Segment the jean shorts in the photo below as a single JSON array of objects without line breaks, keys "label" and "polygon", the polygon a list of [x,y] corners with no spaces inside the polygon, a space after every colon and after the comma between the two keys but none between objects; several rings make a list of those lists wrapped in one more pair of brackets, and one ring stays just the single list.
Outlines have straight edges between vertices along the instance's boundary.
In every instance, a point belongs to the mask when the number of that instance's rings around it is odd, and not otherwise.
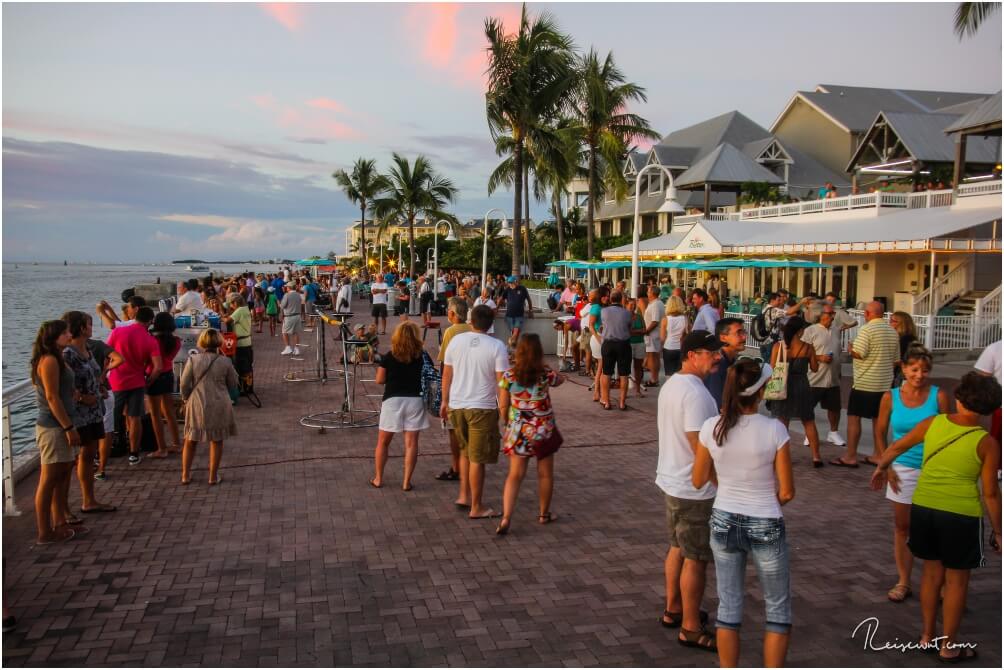
[{"label": "jean shorts", "polygon": [[713,509],[710,520],[710,542],[715,564],[719,606],[715,626],[738,631],[742,621],[747,558],[751,558],[758,574],[766,610],[765,631],[788,635],[791,627],[791,603],[789,558],[783,518],[767,518],[753,517]]},{"label": "jean shorts", "polygon": [[512,317],[506,316],[505,319],[507,325],[510,331],[515,330],[522,330],[524,319],[524,317]]}]

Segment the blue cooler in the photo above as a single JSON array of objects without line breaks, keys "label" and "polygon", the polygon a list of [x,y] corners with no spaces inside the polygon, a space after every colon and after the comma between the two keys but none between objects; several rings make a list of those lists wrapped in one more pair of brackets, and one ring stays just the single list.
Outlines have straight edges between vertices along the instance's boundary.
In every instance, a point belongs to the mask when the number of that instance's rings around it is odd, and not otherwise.
[{"label": "blue cooler", "polygon": [[175,320],[176,328],[192,328],[192,317],[189,315],[176,315]]},{"label": "blue cooler", "polygon": [[210,327],[219,331],[221,327],[221,320],[219,316],[208,316],[207,319]]}]

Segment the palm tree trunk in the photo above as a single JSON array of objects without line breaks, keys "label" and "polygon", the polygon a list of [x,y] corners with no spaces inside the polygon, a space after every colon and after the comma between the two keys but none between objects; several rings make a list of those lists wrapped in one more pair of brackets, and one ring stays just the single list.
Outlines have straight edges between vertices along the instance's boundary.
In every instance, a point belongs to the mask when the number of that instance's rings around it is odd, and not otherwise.
[{"label": "palm tree trunk", "polygon": [[523,242],[524,240],[524,261],[528,267],[528,271],[531,275],[533,271],[532,264],[532,251],[530,243],[530,216],[529,211],[530,199],[529,172],[530,160],[525,160],[523,167],[523,189],[524,219],[525,225]]},{"label": "palm tree trunk", "polygon": [[360,225],[361,239],[361,246],[362,272],[364,279],[368,279],[368,270],[367,255],[365,218],[366,208],[366,203],[364,199],[361,204],[361,221]]},{"label": "palm tree trunk", "polygon": [[565,256],[565,250],[564,227],[563,218],[561,208],[561,202],[558,189],[554,189],[552,197],[556,222],[559,253],[559,260],[564,260]]},{"label": "palm tree trunk", "polygon": [[586,220],[587,232],[587,260],[592,260],[594,251],[594,238],[593,221],[594,213],[596,166],[596,150],[595,146],[590,145],[589,150],[588,173],[588,194]]},{"label": "palm tree trunk", "polygon": [[410,276],[414,274],[415,262],[415,248],[414,225],[415,214],[410,212],[408,220],[409,246],[410,259],[408,269],[408,275]]},{"label": "palm tree trunk", "polygon": [[523,167],[522,139],[516,141],[513,154],[514,186],[514,211],[512,253],[511,272],[515,275],[519,273],[520,245],[521,240],[522,216],[522,180],[521,176]]}]

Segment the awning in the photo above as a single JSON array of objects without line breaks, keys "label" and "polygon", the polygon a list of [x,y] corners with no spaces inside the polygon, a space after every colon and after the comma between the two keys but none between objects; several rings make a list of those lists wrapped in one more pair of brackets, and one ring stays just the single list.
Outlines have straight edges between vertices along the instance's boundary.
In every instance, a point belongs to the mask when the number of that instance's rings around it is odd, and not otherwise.
[{"label": "awning", "polygon": [[304,259],[296,261],[294,265],[301,266],[327,266],[332,265],[332,261],[330,259],[314,258],[309,259]]}]

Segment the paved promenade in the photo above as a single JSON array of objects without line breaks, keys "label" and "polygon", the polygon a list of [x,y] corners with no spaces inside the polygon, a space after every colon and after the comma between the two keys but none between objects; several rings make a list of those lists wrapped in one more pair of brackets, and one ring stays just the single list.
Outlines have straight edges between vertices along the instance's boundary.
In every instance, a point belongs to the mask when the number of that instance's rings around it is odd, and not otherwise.
[{"label": "paved promenade", "polygon": [[[283,382],[284,373],[310,364],[278,356],[280,342],[266,335],[256,335],[256,386],[265,407],[256,410],[243,399],[237,409],[241,435],[225,444],[221,486],[206,486],[206,445],[200,447],[192,486],[180,487],[180,459],[148,460],[130,469],[122,458],[111,462],[108,481],[97,483],[101,500],[119,505],[117,514],[87,516],[88,533],[65,544],[34,548],[33,477],[16,487],[22,517],[3,519],[4,599],[19,619],[17,631],[3,635],[4,666],[443,666],[717,666],[717,656],[678,646],[675,633],[658,625],[663,606],[664,508],[662,494],[653,482],[656,457],[656,393],[631,402],[632,412],[600,411],[576,375],[553,395],[565,443],[557,458],[554,510],[561,518],[547,527],[536,524],[536,480],[530,469],[508,537],[494,536],[494,521],[471,521],[453,505],[457,486],[432,479],[448,466],[448,445],[438,422],[423,435],[414,491],[400,491],[402,444],[394,443],[383,490],[369,488],[376,428],[321,433],[299,426],[300,415],[338,408],[341,385]],[[793,430],[797,496],[784,510],[791,550],[795,624],[789,662],[793,666],[938,666],[936,659],[916,653],[866,651],[858,622],[873,616],[881,622],[873,644],[917,639],[921,627],[918,598],[897,605],[887,601],[885,591],[895,583],[890,504],[867,487],[870,468],[813,470],[800,434]],[[960,639],[978,643],[979,666],[1001,667],[1001,560],[991,553],[988,567],[975,571]],[[743,665],[759,665],[764,604],[751,569],[746,602]],[[487,468],[486,501],[499,511],[506,464]],[[716,611],[713,569],[704,607]],[[74,482],[70,504],[79,507],[79,492]],[[828,459],[841,452],[824,445]]]}]

